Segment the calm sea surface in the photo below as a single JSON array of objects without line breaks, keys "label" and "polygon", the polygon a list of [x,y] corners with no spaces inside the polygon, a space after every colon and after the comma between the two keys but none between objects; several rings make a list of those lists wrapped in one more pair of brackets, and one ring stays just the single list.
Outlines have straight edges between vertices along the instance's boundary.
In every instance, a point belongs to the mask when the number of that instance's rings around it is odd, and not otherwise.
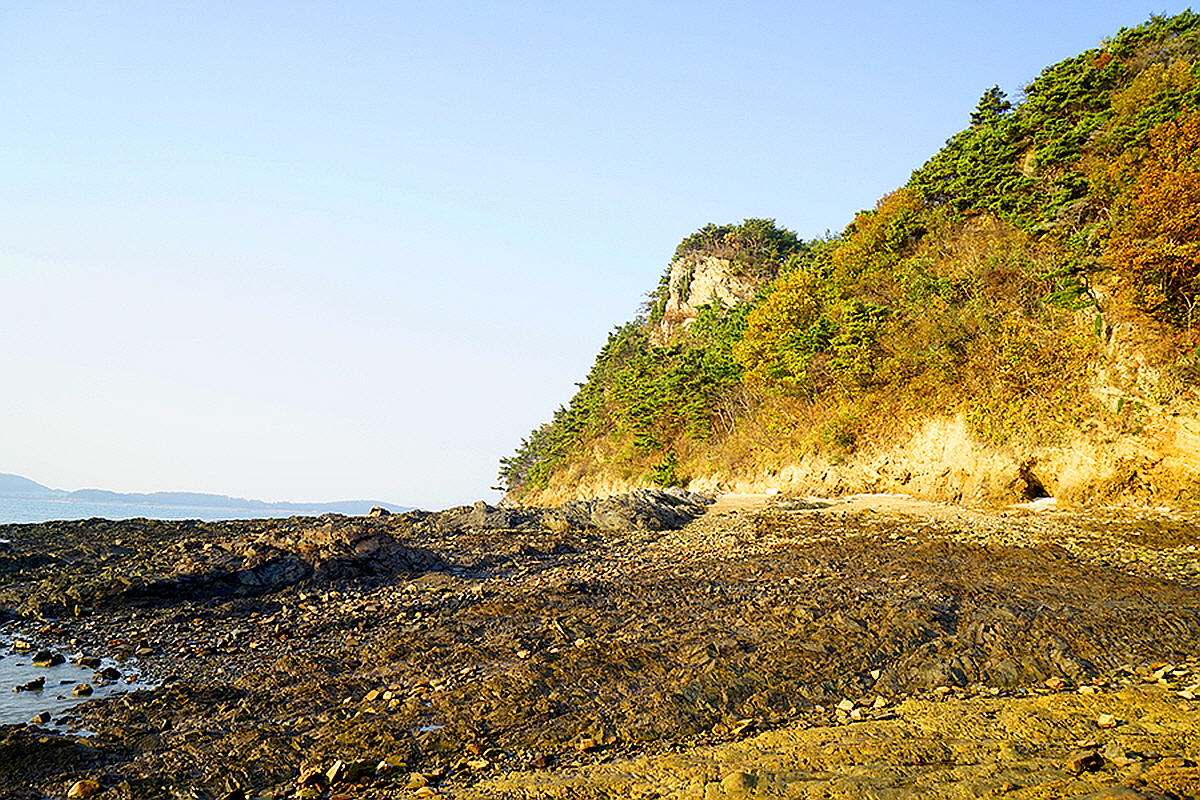
[{"label": "calm sea surface", "polygon": [[300,513],[295,511],[253,509],[115,504],[78,502],[44,499],[0,496],[0,524],[17,523],[38,523],[56,520],[73,520],[97,517],[115,520],[139,518],[158,519],[197,519],[207,521],[264,518],[286,518]]},{"label": "calm sea surface", "polygon": [[[33,652],[23,652],[12,648],[12,637],[0,633],[0,724],[17,724],[26,722],[42,712],[51,714],[51,722],[42,724],[43,727],[58,727],[55,723],[61,720],[70,707],[84,700],[149,688],[153,685],[140,672],[135,658],[122,663],[109,659],[102,659],[102,667],[115,667],[122,675],[115,681],[105,680],[96,674],[96,670],[82,667],[70,660],[81,655],[60,651],[68,662],[50,667],[36,667],[31,664]],[[39,677],[44,679],[44,688],[28,691],[13,691],[14,687],[23,685]],[[93,687],[93,694],[89,697],[73,697],[73,688],[81,683]]]}]

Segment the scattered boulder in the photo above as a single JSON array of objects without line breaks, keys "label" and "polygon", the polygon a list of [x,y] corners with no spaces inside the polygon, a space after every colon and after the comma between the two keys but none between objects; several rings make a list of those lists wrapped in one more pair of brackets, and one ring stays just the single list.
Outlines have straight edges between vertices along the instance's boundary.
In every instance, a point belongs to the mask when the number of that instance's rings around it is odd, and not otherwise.
[{"label": "scattered boulder", "polygon": [[66,659],[60,653],[48,650],[43,650],[36,653],[32,658],[33,665],[39,667],[49,667],[64,663]]}]

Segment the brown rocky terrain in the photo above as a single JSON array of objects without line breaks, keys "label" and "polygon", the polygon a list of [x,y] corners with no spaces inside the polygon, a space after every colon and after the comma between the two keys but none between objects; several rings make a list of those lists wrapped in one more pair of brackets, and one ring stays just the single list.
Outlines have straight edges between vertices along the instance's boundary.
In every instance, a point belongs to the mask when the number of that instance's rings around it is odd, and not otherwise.
[{"label": "brown rocky terrain", "polygon": [[435,514],[208,523],[90,521],[0,527],[1,634],[73,656],[120,657],[119,672],[153,677],[159,688],[85,701],[52,731],[46,723],[0,727],[0,797],[196,798],[579,797],[1200,797],[1200,557],[1200,517],[1157,510],[983,512],[895,497],[729,499],[710,507],[688,493],[647,491],[623,498],[570,504],[553,510],[465,507]]}]

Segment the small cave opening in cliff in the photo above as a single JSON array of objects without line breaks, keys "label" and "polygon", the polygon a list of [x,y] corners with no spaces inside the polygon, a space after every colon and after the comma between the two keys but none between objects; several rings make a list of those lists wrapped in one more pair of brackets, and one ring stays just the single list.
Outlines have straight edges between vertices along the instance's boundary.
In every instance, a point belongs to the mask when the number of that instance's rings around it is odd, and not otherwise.
[{"label": "small cave opening in cliff", "polygon": [[1026,501],[1030,502],[1038,499],[1050,497],[1043,484],[1040,479],[1036,477],[1032,471],[1033,463],[1029,462],[1021,466],[1018,477],[1023,484],[1022,493]]}]

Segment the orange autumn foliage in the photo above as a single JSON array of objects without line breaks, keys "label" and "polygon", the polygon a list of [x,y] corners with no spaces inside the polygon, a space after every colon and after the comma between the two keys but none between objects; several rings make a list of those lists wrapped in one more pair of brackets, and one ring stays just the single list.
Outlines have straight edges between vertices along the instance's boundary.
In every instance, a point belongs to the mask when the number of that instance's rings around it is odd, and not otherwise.
[{"label": "orange autumn foliage", "polygon": [[1117,199],[1109,231],[1108,254],[1110,261],[1125,279],[1135,304],[1158,317],[1177,324],[1192,322],[1190,310],[1200,290],[1200,113],[1190,111],[1152,129],[1149,134],[1149,145],[1130,183]]}]

